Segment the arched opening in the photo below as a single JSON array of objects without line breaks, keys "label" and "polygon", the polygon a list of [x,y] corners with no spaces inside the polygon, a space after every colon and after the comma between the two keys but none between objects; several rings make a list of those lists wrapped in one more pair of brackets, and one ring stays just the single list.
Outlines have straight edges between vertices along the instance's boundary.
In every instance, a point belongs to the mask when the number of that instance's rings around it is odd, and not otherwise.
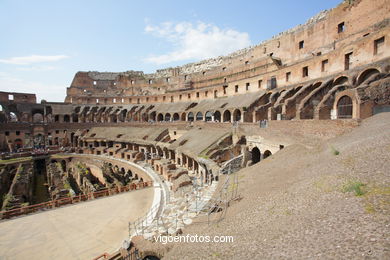
[{"label": "arched opening", "polygon": [[186,114],[184,111],[181,115],[181,121],[185,121],[186,119]]},{"label": "arched opening", "polygon": [[263,154],[263,159],[265,159],[273,154],[268,150],[266,150]]},{"label": "arched opening", "polygon": [[149,120],[148,115],[147,113],[143,113],[142,116],[142,121],[144,122],[148,122],[148,118]]},{"label": "arched opening", "polygon": [[129,168],[129,171],[128,169],[126,173],[125,176],[132,177],[132,172]]},{"label": "arched opening", "polygon": [[345,119],[352,118],[352,111],[353,107],[352,100],[349,96],[343,96],[338,100],[337,107],[337,112],[338,118],[343,119],[343,118]]},{"label": "arched opening", "polygon": [[173,121],[179,121],[180,117],[179,119],[179,114],[178,113],[174,113],[173,116]]},{"label": "arched opening", "polygon": [[347,84],[348,82],[348,78],[346,76],[342,76],[338,78],[333,82],[333,86],[341,85],[343,84]]},{"label": "arched opening", "polygon": [[68,115],[64,115],[64,122],[70,122],[70,116]]},{"label": "arched opening", "polygon": [[231,114],[229,110],[225,110],[227,111],[224,111],[223,116],[223,122],[230,122],[231,120]]},{"label": "arched opening", "polygon": [[158,114],[157,119],[158,123],[159,122],[163,121],[163,114],[159,113],[161,114]]},{"label": "arched opening", "polygon": [[196,121],[202,121],[203,119],[203,114],[200,112],[199,111],[196,115]]},{"label": "arched opening", "polygon": [[78,120],[78,115],[77,114],[73,114],[72,118],[73,116],[73,122],[76,123],[80,120]]},{"label": "arched opening", "polygon": [[117,115],[115,114],[113,114],[109,117],[111,118],[111,122],[116,123],[117,123]]},{"label": "arched opening", "polygon": [[189,112],[188,115],[187,120],[190,121],[194,121],[194,114],[191,112]]},{"label": "arched opening", "polygon": [[219,111],[215,111],[214,114],[214,121],[219,122],[221,122],[221,113]]},{"label": "arched opening", "polygon": [[240,121],[241,119],[241,111],[237,109],[233,112],[233,121]]},{"label": "arched opening", "polygon": [[252,163],[254,164],[260,161],[261,155],[260,150],[256,147],[254,147],[251,152],[252,156]]},{"label": "arched opening", "polygon": [[18,122],[18,118],[16,114],[14,112],[10,112],[9,117],[9,121],[12,122]]},{"label": "arched opening", "polygon": [[39,113],[35,113],[33,116],[33,122],[36,123],[42,123],[43,121],[43,114]]},{"label": "arched opening", "polygon": [[205,114],[205,121],[212,121],[212,113],[209,111],[208,110]]},{"label": "arched opening", "polygon": [[165,121],[170,121],[171,119],[171,114],[169,113],[168,112],[165,116]]},{"label": "arched opening", "polygon": [[359,76],[357,81],[357,85],[359,85],[372,76],[376,74],[381,73],[376,69],[373,68],[366,70],[359,75],[361,76]]},{"label": "arched opening", "polygon": [[149,119],[149,120],[156,121],[156,113],[154,110],[151,114],[150,112]]},{"label": "arched opening", "polygon": [[128,111],[126,110],[128,109],[125,109],[121,111],[119,115],[119,121],[121,122],[125,122],[126,120],[126,116]]}]

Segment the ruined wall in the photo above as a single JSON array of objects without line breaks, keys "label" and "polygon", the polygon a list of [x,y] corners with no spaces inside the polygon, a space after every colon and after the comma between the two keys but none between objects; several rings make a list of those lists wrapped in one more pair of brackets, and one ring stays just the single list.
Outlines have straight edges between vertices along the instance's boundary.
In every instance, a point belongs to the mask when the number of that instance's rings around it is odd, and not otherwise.
[{"label": "ruined wall", "polygon": [[[305,23],[280,34],[255,46],[240,50],[230,55],[184,65],[180,67],[163,69],[151,74],[145,74],[133,71],[118,73],[78,72],[68,90],[66,101],[74,103],[101,104],[171,102],[197,100],[257,91],[269,88],[269,82],[272,78],[276,78],[276,87],[281,87],[321,77],[345,70],[345,54],[353,52],[350,58],[350,67],[360,66],[389,57],[389,31],[390,7],[388,0],[362,0],[358,1],[345,1],[335,8],[328,11],[323,11]],[[381,52],[374,54],[374,42],[384,36],[385,40]],[[303,77],[302,72],[303,67],[308,67],[308,75]],[[238,85],[238,91],[234,90]]]}]

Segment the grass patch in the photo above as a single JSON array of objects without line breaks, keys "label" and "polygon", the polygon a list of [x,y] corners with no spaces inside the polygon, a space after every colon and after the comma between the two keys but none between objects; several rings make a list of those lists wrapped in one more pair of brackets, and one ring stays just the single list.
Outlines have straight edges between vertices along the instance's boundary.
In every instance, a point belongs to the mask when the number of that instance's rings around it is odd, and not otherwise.
[{"label": "grass patch", "polygon": [[366,203],[364,206],[365,211],[370,214],[372,214],[376,213],[376,211],[374,205],[371,203]]},{"label": "grass patch", "polygon": [[343,188],[343,192],[354,192],[355,196],[361,196],[365,194],[367,192],[363,190],[363,187],[366,185],[359,181],[351,181],[346,184],[345,184]]}]

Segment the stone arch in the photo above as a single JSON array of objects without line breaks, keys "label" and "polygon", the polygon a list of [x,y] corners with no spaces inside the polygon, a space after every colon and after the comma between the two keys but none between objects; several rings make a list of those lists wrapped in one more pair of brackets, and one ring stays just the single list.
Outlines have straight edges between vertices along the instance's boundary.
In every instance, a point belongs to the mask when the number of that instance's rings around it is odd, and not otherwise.
[{"label": "stone arch", "polygon": [[353,103],[352,98],[347,95],[343,95],[337,102],[337,118],[343,119],[347,119],[352,118],[353,108]]},{"label": "stone arch", "polygon": [[187,116],[188,121],[194,121],[194,116],[193,112],[189,112]]},{"label": "stone arch", "polygon": [[165,121],[171,121],[171,114],[170,113],[166,113],[165,116]]},{"label": "stone arch", "polygon": [[202,112],[198,112],[196,115],[196,121],[202,121],[203,119],[203,113]]},{"label": "stone arch", "polygon": [[205,114],[205,121],[212,121],[212,113],[209,111],[208,110]]},{"label": "stone arch", "polygon": [[66,123],[70,122],[70,116],[68,115],[64,115],[64,119],[63,117],[64,122],[68,122]]},{"label": "stone arch", "polygon": [[17,113],[11,112],[9,114],[9,121],[12,122],[18,122],[19,120],[17,115],[15,114]]},{"label": "stone arch", "polygon": [[173,116],[173,121],[179,121],[180,119],[179,114],[178,113],[174,113]]},{"label": "stone arch", "polygon": [[56,137],[54,139],[54,145],[59,145],[59,139],[60,138]]},{"label": "stone arch", "polygon": [[214,112],[214,120],[220,122],[221,122],[221,114],[218,110]]},{"label": "stone arch", "polygon": [[72,120],[74,123],[78,123],[79,122],[79,118],[78,114],[74,113],[72,116]]},{"label": "stone arch", "polygon": [[186,121],[186,114],[184,111],[181,115],[181,121]]},{"label": "stone arch", "polygon": [[35,123],[39,123],[43,122],[44,116],[43,118],[43,113],[39,112],[37,112],[33,114],[33,122]]},{"label": "stone arch", "polygon": [[147,122],[149,119],[149,117],[148,112],[147,114],[146,112],[142,114],[142,120],[143,122]]},{"label": "stone arch", "polygon": [[125,175],[130,176],[128,177],[132,177],[132,175],[133,175],[131,170],[129,169],[128,169]]},{"label": "stone arch", "polygon": [[157,121],[160,122],[164,120],[164,117],[162,113],[159,113],[157,117]]},{"label": "stone arch", "polygon": [[119,114],[118,118],[120,122],[124,122],[126,121],[127,109],[123,109],[125,110],[122,110]]},{"label": "stone arch", "polygon": [[263,159],[265,159],[273,154],[268,150],[267,150],[265,151],[264,151],[263,155]]},{"label": "stone arch", "polygon": [[357,85],[359,85],[372,76],[381,72],[377,69],[375,68],[371,68],[366,70],[365,70],[362,72],[360,74],[357,79]]},{"label": "stone arch", "polygon": [[20,121],[23,122],[30,122],[31,120],[30,119],[30,115],[27,113],[22,113],[22,115]]},{"label": "stone arch", "polygon": [[149,119],[155,121],[156,121],[156,111],[152,111],[154,112],[150,113]]},{"label": "stone arch", "polygon": [[348,77],[346,76],[342,76],[338,77],[338,78],[334,80],[333,85],[333,86],[345,84],[348,84]]},{"label": "stone arch", "polygon": [[223,122],[231,122],[231,112],[229,110],[225,110],[223,114]]},{"label": "stone arch", "polygon": [[255,147],[251,150],[252,159],[252,163],[254,164],[260,161],[261,159],[261,154],[259,148]]},{"label": "stone arch", "polygon": [[163,154],[164,158],[169,159],[169,151],[167,147],[164,147],[163,150]]},{"label": "stone arch", "polygon": [[233,113],[233,121],[240,121],[241,119],[241,111],[239,109],[235,109]]}]

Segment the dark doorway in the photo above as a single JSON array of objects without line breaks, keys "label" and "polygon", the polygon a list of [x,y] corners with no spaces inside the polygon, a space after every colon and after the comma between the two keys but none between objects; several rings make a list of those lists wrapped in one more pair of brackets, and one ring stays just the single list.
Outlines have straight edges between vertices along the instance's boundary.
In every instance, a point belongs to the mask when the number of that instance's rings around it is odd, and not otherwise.
[{"label": "dark doorway", "polygon": [[256,147],[254,147],[251,152],[252,154],[252,163],[254,164],[260,161],[261,155],[260,150]]}]

